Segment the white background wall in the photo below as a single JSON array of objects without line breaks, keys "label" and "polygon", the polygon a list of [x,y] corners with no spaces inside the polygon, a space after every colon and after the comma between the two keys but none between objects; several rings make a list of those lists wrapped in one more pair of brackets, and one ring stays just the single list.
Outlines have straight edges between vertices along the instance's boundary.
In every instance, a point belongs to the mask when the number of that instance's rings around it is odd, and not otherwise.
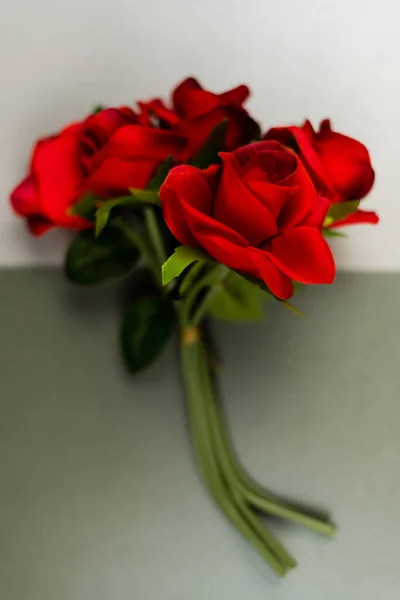
[{"label": "white background wall", "polygon": [[400,247],[398,230],[400,222],[400,7],[398,0],[3,0],[0,9],[0,198],[0,265],[60,262],[66,241],[66,233],[56,232],[39,239],[32,239],[8,208],[8,192],[23,175],[33,141],[39,136],[56,130],[69,121],[80,118],[99,102],[108,104],[130,103],[133,99],[167,94],[176,82],[190,74],[196,75],[210,89],[222,91],[239,83],[247,83],[254,92],[248,107],[264,126],[301,122],[306,115],[316,123],[321,117],[330,116],[336,128],[364,141],[370,150],[377,173],[377,183],[364,207],[375,207],[381,215],[381,225],[349,228],[350,237],[336,245],[339,265],[344,268],[369,269],[400,269]]}]

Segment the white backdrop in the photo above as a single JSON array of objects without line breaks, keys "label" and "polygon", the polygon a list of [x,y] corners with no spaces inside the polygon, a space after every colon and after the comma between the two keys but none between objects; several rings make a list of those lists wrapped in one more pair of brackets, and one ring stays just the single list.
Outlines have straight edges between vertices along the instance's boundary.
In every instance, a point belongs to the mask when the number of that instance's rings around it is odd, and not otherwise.
[{"label": "white backdrop", "polygon": [[330,116],[336,129],[363,140],[370,149],[377,174],[377,183],[364,207],[374,207],[381,215],[381,225],[349,228],[350,237],[336,245],[338,262],[342,268],[400,270],[400,246],[398,230],[400,219],[400,39],[399,34],[400,6],[397,0],[50,0],[2,0],[0,11],[0,71],[1,75],[0,148],[0,266],[59,262],[66,242],[66,234],[54,232],[39,240],[31,238],[9,209],[8,194],[13,185],[23,176],[32,143],[36,138],[86,114],[97,103],[129,103],[134,99],[166,94],[183,77],[194,74],[208,88],[222,91],[239,83],[247,83],[254,91],[248,107],[264,127],[301,122],[306,115],[316,124],[321,117]]}]

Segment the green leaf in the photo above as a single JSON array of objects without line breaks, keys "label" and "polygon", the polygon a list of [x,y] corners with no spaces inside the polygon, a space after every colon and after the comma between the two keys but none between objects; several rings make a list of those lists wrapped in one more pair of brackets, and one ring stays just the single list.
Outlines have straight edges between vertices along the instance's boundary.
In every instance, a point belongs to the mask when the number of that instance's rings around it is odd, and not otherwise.
[{"label": "green leaf", "polygon": [[358,207],[360,202],[359,200],[352,201],[335,203],[331,204],[326,218],[324,222],[324,228],[338,221],[343,219],[356,211]]},{"label": "green leaf", "polygon": [[331,229],[323,229],[322,232],[323,236],[326,237],[337,237],[346,238],[347,236],[347,235],[341,232]]},{"label": "green leaf", "polygon": [[264,294],[258,287],[231,270],[218,286],[219,287],[211,301],[209,308],[210,313],[215,317],[225,320],[234,321],[252,321],[259,320],[263,315],[262,307]]},{"label": "green leaf", "polygon": [[163,296],[154,297],[137,300],[124,317],[121,330],[121,342],[122,352],[128,369],[134,373],[144,368],[159,355],[172,332],[176,317],[175,311],[171,302]]},{"label": "green leaf", "polygon": [[68,210],[69,215],[76,215],[85,218],[89,220],[94,220],[97,207],[103,200],[90,192],[86,192],[82,197],[76,204],[72,206]]},{"label": "green leaf", "polygon": [[186,246],[180,246],[175,251],[162,266],[162,279],[163,285],[167,285],[172,279],[178,276],[191,264],[196,261],[211,261],[210,258],[199,250]]},{"label": "green leaf", "polygon": [[118,198],[103,201],[96,211],[96,216],[95,235],[99,236],[108,223],[112,210],[117,207],[125,207],[130,206],[134,208],[140,207],[140,203],[134,196],[130,195],[128,196],[122,196]]},{"label": "green leaf", "polygon": [[131,188],[129,190],[134,198],[138,201],[145,204],[150,204],[160,206],[160,200],[158,195],[159,194],[152,190],[144,190],[135,188]]},{"label": "green leaf", "polygon": [[205,144],[195,156],[190,164],[201,169],[204,169],[208,167],[212,164],[218,162],[218,152],[225,150],[225,140],[228,123],[227,118],[213,128]]},{"label": "green leaf", "polygon": [[146,189],[150,191],[154,191],[158,192],[160,188],[167,176],[174,163],[174,159],[173,156],[169,156],[160,166],[157,171],[155,175],[152,179],[148,185]]},{"label": "green leaf", "polygon": [[72,242],[68,250],[64,269],[68,279],[75,283],[88,285],[93,284],[98,284],[127,275],[131,271],[139,256],[138,250],[132,245],[120,231],[108,227],[99,238],[95,238],[93,230],[86,230],[78,233]]},{"label": "green leaf", "polygon": [[117,207],[129,207],[137,209],[143,205],[141,204],[151,204],[159,206],[159,198],[156,192],[137,189],[132,189],[130,195],[118,197],[118,198],[102,201],[96,212],[96,220],[95,233],[97,237],[100,234],[106,226],[110,218],[112,210]]}]

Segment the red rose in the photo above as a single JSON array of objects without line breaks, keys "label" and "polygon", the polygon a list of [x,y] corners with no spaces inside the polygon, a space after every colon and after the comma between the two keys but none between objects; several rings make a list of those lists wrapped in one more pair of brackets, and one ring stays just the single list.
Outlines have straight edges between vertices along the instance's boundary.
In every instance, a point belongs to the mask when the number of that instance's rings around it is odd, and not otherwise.
[{"label": "red rose", "polygon": [[79,153],[79,136],[81,129],[81,124],[73,124],[62,130],[57,136],[51,137],[38,141],[34,149],[31,161],[29,174],[13,191],[11,195],[11,204],[16,212],[27,219],[28,226],[34,235],[41,235],[55,225],[77,229],[84,228],[88,225],[86,221],[78,217],[67,214],[67,208],[76,200],[76,191],[82,180],[82,174],[80,166],[76,158]]},{"label": "red rose", "polygon": [[[265,139],[274,139],[295,150],[301,157],[317,187],[331,202],[338,202],[362,199],[370,190],[374,181],[374,171],[372,167],[368,151],[365,146],[356,140],[336,132],[332,131],[329,120],[322,120],[319,132],[315,132],[310,122],[306,120],[302,127],[293,126],[273,128],[266,134]],[[334,225],[366,222],[373,223],[379,222],[376,213],[360,210]]]},{"label": "red rose", "polygon": [[29,174],[15,189],[11,195],[11,202],[16,212],[27,218],[28,226],[34,234],[40,235],[52,227],[57,226],[75,229],[80,229],[92,226],[86,220],[70,215],[68,209],[77,202],[84,192],[90,191],[102,197],[107,198],[123,193],[130,187],[145,188],[157,167],[169,156],[173,155],[178,161],[186,148],[186,140],[177,134],[139,125],[137,116],[131,109],[123,107],[106,109],[64,129],[57,135],[39,141],[34,148]]},{"label": "red rose", "polygon": [[188,138],[188,154],[189,158],[193,157],[203,146],[213,128],[224,120],[228,120],[227,134],[225,142],[227,151],[232,151],[254,139],[259,133],[259,126],[248,114],[242,105],[249,95],[249,89],[243,85],[221,94],[216,94],[203,89],[195,79],[187,78],[174,91],[172,96],[173,104],[173,109],[167,108],[159,98],[146,103],[139,103],[142,112],[140,117],[143,123],[147,124],[155,117],[159,126],[168,128],[181,133]]},{"label": "red rose", "polygon": [[329,203],[319,197],[311,180],[301,162],[293,152],[274,141],[266,141],[244,147],[232,153],[221,153],[222,166],[214,165],[203,171],[186,165],[176,167],[169,174],[160,191],[165,220],[175,237],[183,244],[203,249],[216,260],[246,275],[263,280],[275,296],[284,299],[289,298],[293,292],[292,280],[304,283],[332,283],[335,273],[335,266],[331,252],[321,233],[321,228]]}]

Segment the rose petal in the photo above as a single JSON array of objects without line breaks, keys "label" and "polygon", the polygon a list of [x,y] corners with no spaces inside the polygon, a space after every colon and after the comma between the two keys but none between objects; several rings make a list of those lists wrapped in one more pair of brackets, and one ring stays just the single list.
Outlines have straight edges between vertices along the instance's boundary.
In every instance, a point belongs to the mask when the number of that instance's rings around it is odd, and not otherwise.
[{"label": "rose petal", "polygon": [[159,163],[153,160],[144,160],[132,161],[122,160],[115,156],[106,158],[100,165],[99,168],[90,174],[85,180],[80,192],[90,191],[104,198],[125,193],[130,187],[135,188],[144,189],[151,179]]},{"label": "rose petal", "polygon": [[128,125],[118,129],[101,151],[96,154],[89,166],[90,170],[96,170],[108,157],[116,157],[123,161],[136,161],[149,159],[156,161],[161,161],[172,155],[176,161],[183,158],[186,148],[186,142],[185,138],[178,134],[168,131],[135,125]]},{"label": "rose petal", "polygon": [[320,156],[328,177],[335,191],[339,195],[342,200],[347,201],[364,198],[373,186],[375,175],[374,171],[370,164],[364,161],[358,160],[351,160],[345,155],[346,149],[339,150],[339,143],[337,149],[333,149],[334,144],[330,143],[320,151]]},{"label": "rose petal", "polygon": [[226,139],[226,149],[229,151],[233,151],[242,146],[250,142],[259,136],[260,130],[258,123],[251,118],[245,109],[234,106],[226,106],[224,109],[224,118],[228,119],[228,125]]},{"label": "rose petal", "polygon": [[82,130],[82,122],[74,122],[64,127],[57,135],[49,136],[38,141],[38,143],[42,142],[51,141],[57,138],[66,136],[70,137],[71,136],[75,137],[79,136]]},{"label": "rose petal", "polygon": [[257,273],[257,270],[251,258],[251,253],[248,247],[235,243],[217,233],[210,232],[206,235],[202,235],[202,244],[204,249],[217,261],[231,268],[243,273],[256,277]]},{"label": "rose petal", "polygon": [[377,224],[379,221],[379,216],[373,211],[356,210],[357,211],[349,215],[345,218],[341,220],[334,222],[327,228],[331,229],[349,225],[362,224]]},{"label": "rose petal", "polygon": [[326,175],[320,159],[313,146],[312,142],[309,137],[309,129],[306,127],[304,131],[301,127],[293,126],[288,127],[279,127],[270,129],[264,137],[268,140],[275,140],[292,149],[299,152],[308,169],[313,173],[313,177],[321,188],[326,193],[333,193],[331,188],[326,180]]},{"label": "rose petal", "polygon": [[285,155],[286,149],[282,144],[277,141],[268,139],[263,141],[257,142],[252,143],[242,147],[234,151],[234,154],[237,160],[240,165],[245,166],[255,158],[261,154],[269,154],[272,152],[280,152]]},{"label": "rose petal", "polygon": [[242,104],[246,101],[250,94],[249,88],[245,85],[239,85],[238,87],[234,88],[223,93],[219,94],[219,98],[228,104],[233,105],[240,108]]},{"label": "rose petal", "polygon": [[177,87],[173,93],[173,102],[176,112],[184,119],[195,119],[212,111],[220,105],[221,101],[217,95],[213,93],[203,89],[195,79],[189,78],[184,81]]},{"label": "rose petal", "polygon": [[191,205],[181,197],[181,204],[185,214],[187,223],[194,236],[202,243],[202,238],[207,235],[218,235],[237,245],[247,246],[248,244],[247,240],[228,226],[220,222],[214,218],[201,212],[192,205]]},{"label": "rose petal", "polygon": [[247,182],[246,186],[250,191],[264,206],[268,211],[276,223],[283,208],[290,200],[291,196],[296,195],[299,189],[276,185],[272,183],[258,181]]},{"label": "rose petal", "polygon": [[177,190],[169,186],[167,181],[160,189],[160,197],[162,205],[164,219],[168,227],[176,239],[184,245],[195,247],[201,247],[200,243],[195,238],[187,225],[185,213],[183,211]]},{"label": "rose petal", "polygon": [[181,115],[185,114],[186,102],[186,97],[187,93],[193,90],[197,90],[202,89],[199,83],[194,78],[190,77],[181,82],[174,90],[172,95],[173,103],[175,110]]},{"label": "rose petal", "polygon": [[281,299],[288,299],[293,295],[294,289],[291,279],[278,268],[271,260],[268,254],[261,251],[257,250],[252,252],[252,259],[258,270],[258,278],[262,279],[267,286],[275,296]]},{"label": "rose petal", "polygon": [[315,229],[307,227],[298,227],[284,233],[272,239],[266,249],[272,261],[275,265],[292,279],[298,282],[311,284],[324,283],[332,283],[335,275],[335,263],[329,246],[319,231]]},{"label": "rose petal", "polygon": [[374,182],[375,175],[371,165],[370,157],[367,148],[357,140],[331,130],[330,121],[326,119],[321,122],[319,133],[315,133],[314,145],[329,181],[337,194],[344,200],[362,199],[370,190]]},{"label": "rose petal", "polygon": [[189,120],[196,119],[209,113],[222,106],[222,104],[218,96],[208,91],[202,89],[200,90],[191,90],[186,92],[185,97],[185,106],[184,111],[182,114],[182,118]]},{"label": "rose petal", "polygon": [[10,198],[11,204],[16,212],[23,216],[27,216],[38,212],[40,208],[39,203],[38,192],[35,178],[31,173],[12,191]]},{"label": "rose petal", "polygon": [[299,159],[297,162],[297,167],[294,173],[284,179],[281,183],[285,186],[295,188],[297,191],[290,196],[283,206],[278,218],[278,223],[280,230],[289,229],[301,223],[310,215],[319,210],[319,204],[317,191],[309,175]]},{"label": "rose petal", "polygon": [[363,198],[370,190],[374,182],[374,172],[372,168],[368,151],[364,145],[357,140],[331,130],[329,119],[325,119],[321,123],[319,132],[315,132],[307,120],[301,128],[295,126],[271,129],[265,136],[269,139],[276,139],[300,152],[305,163],[322,192],[330,199],[334,200],[336,195],[338,199],[346,201]]},{"label": "rose petal", "polygon": [[121,127],[128,124],[136,124],[138,119],[136,113],[128,107],[123,107],[119,108],[107,108],[89,116],[83,125],[84,134],[93,129],[98,132],[101,136],[105,138],[105,141]]},{"label": "rose petal", "polygon": [[138,102],[141,112],[139,119],[142,125],[147,126],[151,126],[151,113],[155,114],[158,118],[172,125],[175,125],[179,123],[179,118],[177,114],[172,110],[166,107],[164,103],[161,99],[157,98],[147,102]]},{"label": "rose petal", "polygon": [[122,107],[120,108],[106,108],[95,114],[90,115],[84,122],[82,126],[81,137],[82,160],[85,164],[92,157],[94,153],[99,151],[116,131],[121,127],[128,124],[134,124],[138,122],[138,117],[129,107]]},{"label": "rose petal", "polygon": [[203,171],[193,166],[187,165],[180,165],[171,170],[167,177],[164,185],[174,189],[178,192],[180,198],[198,210],[209,215],[211,214],[212,202],[212,197],[211,190],[208,183],[208,178],[212,177],[214,169],[210,171]]},{"label": "rose petal", "polygon": [[325,219],[329,210],[330,202],[325,198],[319,195],[317,204],[315,208],[304,220],[301,224],[321,230]]},{"label": "rose petal", "polygon": [[56,224],[69,226],[70,218],[66,213],[69,206],[75,202],[78,189],[83,177],[82,168],[79,162],[79,139],[74,129],[67,134],[39,142],[34,152],[32,163],[32,169],[35,175],[40,203],[40,213]]},{"label": "rose petal", "polygon": [[179,124],[179,131],[187,140],[187,153],[188,157],[193,157],[198,151],[202,149],[214,127],[220,124],[226,117],[226,116],[222,107],[217,107],[216,109],[201,116],[195,119],[182,120]]},{"label": "rose petal", "polygon": [[[288,228],[299,223],[309,214],[314,211],[317,205],[317,195],[312,181],[296,155],[276,141],[266,141],[245,146],[233,153],[237,159],[240,166],[240,176],[244,181],[246,185],[268,209],[274,219],[278,224],[279,229]],[[260,172],[261,168],[265,172],[263,177]]]},{"label": "rose petal", "polygon": [[222,169],[221,169],[220,165],[212,164],[207,168],[201,171],[202,176],[206,181],[212,193],[213,197],[215,197],[215,193],[219,184]]},{"label": "rose petal", "polygon": [[160,190],[160,197],[166,222],[174,235],[183,243],[189,245],[201,245],[201,229],[208,231],[216,222],[210,217],[213,199],[209,183],[215,176],[215,167],[204,171],[188,165],[181,165],[171,170]]},{"label": "rose petal", "polygon": [[237,165],[235,156],[227,153],[220,153],[223,163],[222,177],[214,203],[214,214],[215,218],[237,232],[253,245],[257,245],[268,238],[276,234],[278,230],[275,220],[266,207],[260,201],[258,197],[251,193],[240,179],[237,173]]},{"label": "rose petal", "polygon": [[53,228],[54,224],[45,217],[38,215],[33,215],[27,218],[27,223],[28,227],[32,234],[36,236],[41,236],[49,230]]},{"label": "rose petal", "polygon": [[290,279],[280,271],[271,261],[267,255],[263,252],[250,247],[244,247],[233,243],[225,238],[218,235],[207,235],[202,238],[203,246],[209,254],[219,262],[243,274],[256,279],[263,280],[273,294],[280,298],[285,299],[289,298],[293,293],[293,285]]}]

